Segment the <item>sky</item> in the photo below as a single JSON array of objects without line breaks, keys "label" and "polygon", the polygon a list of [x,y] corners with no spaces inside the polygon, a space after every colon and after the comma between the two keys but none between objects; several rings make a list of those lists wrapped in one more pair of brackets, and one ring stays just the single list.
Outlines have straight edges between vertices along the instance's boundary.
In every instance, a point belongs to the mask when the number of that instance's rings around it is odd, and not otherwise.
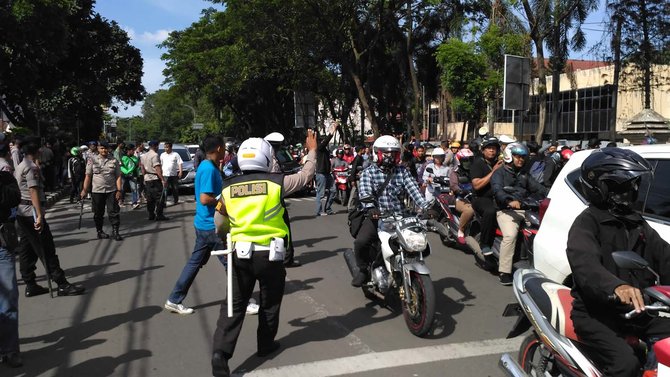
[{"label": "sky", "polygon": [[[131,39],[131,44],[140,49],[144,62],[143,77],[142,81],[148,93],[152,93],[162,88],[164,78],[162,72],[166,64],[159,58],[165,51],[158,48],[157,44],[163,42],[171,31],[184,29],[199,19],[202,10],[211,7],[223,9],[221,5],[202,0],[97,0],[95,10],[105,18],[116,21],[128,34]],[[570,53],[572,59],[594,60],[602,58],[592,51],[592,47],[602,39],[604,26],[602,23],[605,17],[604,4],[605,0],[600,0],[601,5],[599,10],[591,14],[583,27],[587,35],[587,46],[583,51]],[[119,106],[120,110],[116,115],[122,117],[141,115],[141,102],[134,106]]]}]

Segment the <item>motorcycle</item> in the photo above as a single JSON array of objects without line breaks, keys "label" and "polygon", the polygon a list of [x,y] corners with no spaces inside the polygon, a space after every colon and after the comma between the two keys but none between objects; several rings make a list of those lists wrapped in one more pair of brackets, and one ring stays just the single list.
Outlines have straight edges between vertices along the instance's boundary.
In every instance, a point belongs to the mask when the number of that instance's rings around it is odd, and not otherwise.
[{"label": "motorcycle", "polygon": [[[457,243],[458,233],[460,226],[460,215],[455,208],[455,199],[463,200],[468,203],[472,195],[469,190],[465,190],[455,195],[451,191],[448,177],[433,177],[432,185],[435,202],[433,208],[436,212],[435,219],[447,229],[447,234],[439,237],[444,245],[458,248],[460,244]],[[473,253],[479,247],[475,238],[469,235],[478,233],[479,226],[477,221],[473,218],[464,230],[466,241],[466,245]]]},{"label": "motorcycle", "polygon": [[[423,220],[411,215],[404,216],[391,214],[381,216],[379,220],[380,227],[389,231],[391,236],[388,242],[393,254],[388,258],[390,270],[384,260],[381,244],[379,240],[370,248],[371,257],[368,266],[369,276],[362,288],[365,297],[372,299],[380,298],[390,302],[399,299],[406,325],[412,334],[419,337],[425,336],[431,329],[435,312],[436,299],[434,287],[430,276],[430,272],[425,263],[425,258],[430,255],[431,249],[427,239],[428,224],[430,220]],[[359,271],[353,249],[348,249],[343,256],[353,278]]]},{"label": "motorcycle", "polygon": [[[502,316],[520,316],[508,335],[509,339],[520,335],[532,327],[533,332],[524,339],[519,350],[518,361],[508,354],[504,354],[499,361],[500,368],[510,377],[539,376],[581,376],[596,377],[604,375],[582,350],[581,344],[575,332],[571,318],[572,300],[570,289],[549,279],[539,271],[534,269],[523,269],[515,271],[514,280],[514,292],[518,303],[508,305]],[[670,313],[670,286],[655,285],[642,290],[649,303],[644,310],[651,315],[662,313]],[[621,269],[652,271],[656,277],[656,284],[658,284],[658,275],[650,269],[647,261],[634,252],[624,251],[611,253],[615,263]],[[670,377],[670,338],[656,342],[653,346],[654,354],[658,361],[658,377]],[[648,351],[647,344],[636,338],[627,339],[640,359],[641,365],[645,365],[647,359],[655,357]],[[627,319],[640,315],[633,310],[622,315]],[[613,302],[618,299],[613,295],[609,299]]]},{"label": "motorcycle", "polygon": [[[533,241],[539,229],[540,225],[539,209],[540,205],[539,201],[531,198],[527,198],[520,200],[521,205],[521,209],[525,210],[524,219],[520,224],[518,234],[516,241],[514,257],[514,268],[516,269],[533,267]],[[500,249],[503,238],[502,230],[496,228],[495,238],[489,255],[482,254],[478,246],[475,253],[476,258],[483,258],[486,265],[490,267],[497,266],[500,255]],[[478,245],[479,243],[480,233],[475,236]],[[479,217],[476,213],[475,217],[477,222],[479,222]],[[513,188],[506,188],[505,190],[513,190]]]},{"label": "motorcycle", "polygon": [[333,179],[334,179],[337,192],[336,198],[342,206],[346,206],[348,202],[349,188],[348,182],[349,174],[349,167],[341,166],[332,169]]}]

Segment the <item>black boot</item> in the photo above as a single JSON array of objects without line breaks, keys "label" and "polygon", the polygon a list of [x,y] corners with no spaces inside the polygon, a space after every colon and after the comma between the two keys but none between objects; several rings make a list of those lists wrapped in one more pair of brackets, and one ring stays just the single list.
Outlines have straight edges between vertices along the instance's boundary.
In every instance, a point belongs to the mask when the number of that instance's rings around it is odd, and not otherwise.
[{"label": "black boot", "polygon": [[49,289],[42,287],[33,281],[31,282],[26,282],[25,295],[27,297],[32,297],[44,294],[49,293]]},{"label": "black boot", "polygon": [[220,351],[215,351],[213,354],[211,363],[212,365],[212,372],[213,376],[218,377],[230,377],[230,370],[227,361],[227,359],[224,354]]},{"label": "black boot", "polygon": [[362,286],[365,282],[367,278],[367,271],[361,270],[359,270],[352,280],[351,285],[355,287],[362,287]]},{"label": "black boot", "polygon": [[122,236],[120,236],[118,228],[118,226],[117,226],[113,228],[112,237],[114,240],[119,241],[123,240]]},{"label": "black boot", "polygon": [[105,233],[102,229],[98,229],[97,232],[97,238],[100,239],[109,239],[109,235]]},{"label": "black boot", "polygon": [[59,296],[70,296],[79,295],[83,293],[84,293],[85,289],[84,287],[80,285],[70,284],[70,283],[66,281],[63,283],[58,285],[57,294]]}]

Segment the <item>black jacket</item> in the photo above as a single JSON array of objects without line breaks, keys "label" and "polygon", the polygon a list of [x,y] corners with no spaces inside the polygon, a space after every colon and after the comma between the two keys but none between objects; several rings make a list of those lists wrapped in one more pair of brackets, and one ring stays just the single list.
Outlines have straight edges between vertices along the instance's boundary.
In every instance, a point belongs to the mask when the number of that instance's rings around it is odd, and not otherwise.
[{"label": "black jacket", "polygon": [[[491,185],[494,196],[495,202],[499,209],[507,209],[510,202],[517,200],[522,200],[528,198],[533,194],[537,194],[543,196],[547,195],[547,189],[530,175],[525,173],[522,169],[518,171],[509,166],[505,166],[498,169],[494,172],[491,178]],[[505,187],[514,187],[514,192],[509,192],[504,190]]]},{"label": "black jacket", "polygon": [[331,174],[331,164],[330,160],[331,156],[328,146],[330,142],[334,135],[334,134],[330,134],[323,139],[319,145],[317,151],[316,166],[315,173],[327,175]]},{"label": "black jacket", "polygon": [[660,274],[660,284],[670,284],[670,245],[659,236],[639,214],[634,213],[621,220],[604,210],[591,205],[576,218],[569,232],[567,246],[567,256],[572,272],[573,281],[572,296],[574,297],[573,310],[585,311],[597,318],[623,321],[617,314],[629,307],[609,303],[608,296],[613,294],[616,287],[623,284],[628,284],[642,289],[654,284],[654,275],[645,271],[635,271],[635,278],[630,270],[618,270],[610,254],[615,251],[634,251],[646,259],[653,270]]}]

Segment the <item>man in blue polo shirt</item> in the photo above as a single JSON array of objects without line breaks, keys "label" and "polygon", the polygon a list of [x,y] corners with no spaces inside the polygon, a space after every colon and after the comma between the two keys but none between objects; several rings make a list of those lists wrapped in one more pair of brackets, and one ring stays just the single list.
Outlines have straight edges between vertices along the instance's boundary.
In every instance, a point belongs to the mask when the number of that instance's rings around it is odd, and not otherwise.
[{"label": "man in blue polo shirt", "polygon": [[195,184],[196,213],[194,219],[194,224],[196,235],[196,239],[192,255],[184,267],[165,305],[166,310],[180,314],[192,314],[194,310],[181,304],[185,297],[200,268],[206,264],[212,250],[226,249],[216,232],[214,221],[214,214],[217,203],[217,195],[222,192],[223,182],[221,174],[218,168],[218,161],[224,158],[225,151],[223,139],[219,136],[210,135],[204,139],[202,146],[206,154],[207,159],[201,162],[196,173]]}]

